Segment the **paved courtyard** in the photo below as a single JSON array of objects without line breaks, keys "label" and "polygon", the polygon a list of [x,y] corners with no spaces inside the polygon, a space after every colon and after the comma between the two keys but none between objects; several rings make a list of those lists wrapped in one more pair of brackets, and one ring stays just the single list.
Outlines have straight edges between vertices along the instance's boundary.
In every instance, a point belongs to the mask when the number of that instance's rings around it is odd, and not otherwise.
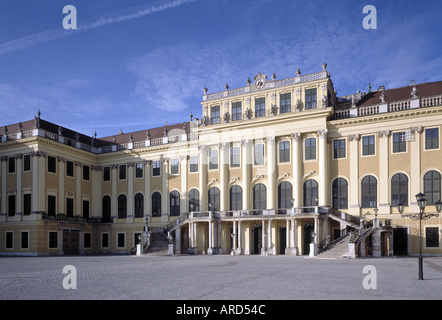
[{"label": "paved courtyard", "polygon": [[[0,299],[42,299],[73,300],[77,299],[162,300],[246,300],[349,299],[377,300],[382,299],[442,299],[442,258],[424,258],[424,281],[417,280],[417,258],[345,259],[328,259],[282,256],[190,256],[186,255],[166,256],[131,256],[71,256],[49,257],[0,257]],[[74,266],[76,271],[76,280],[72,269],[63,274],[63,268],[68,265]],[[363,272],[365,266],[370,266],[369,271]],[[75,285],[76,288],[66,289],[64,288]]]}]

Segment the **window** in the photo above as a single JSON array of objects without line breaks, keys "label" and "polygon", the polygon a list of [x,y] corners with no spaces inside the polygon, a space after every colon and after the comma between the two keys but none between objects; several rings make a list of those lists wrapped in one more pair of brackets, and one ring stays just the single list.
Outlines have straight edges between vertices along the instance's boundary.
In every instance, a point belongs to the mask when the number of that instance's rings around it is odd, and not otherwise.
[{"label": "window", "polygon": [[292,185],[290,182],[284,181],[279,184],[278,189],[278,208],[282,208],[283,209],[292,207],[292,198],[293,200],[292,193]]},{"label": "window", "polygon": [[279,144],[279,162],[290,162],[290,145],[289,141],[281,141]]},{"label": "window", "polygon": [[90,177],[90,167],[86,165],[83,165],[83,180],[89,181]]},{"label": "window", "polygon": [[104,182],[109,181],[110,181],[110,175],[111,177],[110,173],[111,169],[110,171],[110,167],[104,167],[103,170],[103,180]]},{"label": "window", "polygon": [[260,183],[259,183],[254,186],[253,191],[253,209],[265,209],[267,208],[266,201],[266,188],[264,184]]},{"label": "window", "polygon": [[16,161],[15,157],[9,157],[8,160],[8,173],[10,173],[11,174],[16,172],[15,168],[16,166]]},{"label": "window", "polygon": [[306,100],[305,109],[311,109],[316,108],[316,103],[317,99],[316,92],[316,88],[312,89],[306,89],[305,92],[305,98]]},{"label": "window", "polygon": [[219,105],[217,106],[212,106],[211,109],[211,115],[210,113],[211,120],[211,124],[216,124],[220,123],[220,107]]},{"label": "window", "polygon": [[179,159],[177,158],[173,159],[171,159],[170,162],[170,166],[171,174],[173,174],[177,175],[179,172]]},{"label": "window", "polygon": [[305,141],[305,160],[315,160],[316,158],[316,138],[307,138]]},{"label": "window", "polygon": [[429,129],[425,129],[425,148],[426,150],[435,149],[439,149],[439,129],[437,128],[433,128]]},{"label": "window", "polygon": [[170,216],[179,216],[180,214],[180,193],[177,191],[175,190],[170,193]]},{"label": "window", "polygon": [[27,154],[23,156],[23,171],[26,172],[30,171],[31,169],[31,158],[29,154]]},{"label": "window", "polygon": [[311,179],[305,181],[303,188],[304,194],[304,206],[310,207],[315,206],[317,206],[318,192],[318,184],[315,180]]},{"label": "window", "polygon": [[83,249],[84,248],[92,248],[92,244],[91,241],[92,243],[91,233],[84,233]]},{"label": "window", "polygon": [[339,140],[334,140],[334,159],[346,158],[346,152],[345,139],[337,139]]},{"label": "window", "polygon": [[199,201],[199,191],[196,189],[191,189],[189,193],[189,210],[190,212],[194,211],[198,211],[200,210]]},{"label": "window", "polygon": [[348,209],[348,182],[343,178],[338,178],[333,181],[332,188],[333,205],[333,209]]},{"label": "window", "polygon": [[230,166],[233,167],[240,167],[240,148],[238,147],[232,147],[230,150]]},{"label": "window", "polygon": [[218,211],[220,211],[220,192],[219,188],[215,187],[213,187],[209,189],[208,194],[208,202],[209,210]]},{"label": "window", "polygon": [[102,200],[102,222],[107,223],[111,221],[111,200],[110,196],[104,196]]},{"label": "window", "polygon": [[139,193],[137,193],[134,198],[134,208],[135,218],[142,218],[144,214],[143,212],[144,210],[144,198],[143,194]]},{"label": "window", "polygon": [[83,207],[83,218],[85,219],[89,219],[89,212],[90,212],[89,208],[90,202],[88,200],[84,200],[82,201]]},{"label": "window", "polygon": [[161,171],[160,170],[160,162],[158,159],[157,161],[153,161],[152,164],[152,176],[160,176]]},{"label": "window", "polygon": [[48,211],[48,215],[53,216],[55,216],[56,212],[56,196],[50,195],[48,195],[48,201],[47,205]]},{"label": "window", "polygon": [[161,215],[161,194],[158,192],[154,192],[152,195],[152,217],[160,217]]},{"label": "window", "polygon": [[280,94],[280,111],[281,115],[283,113],[291,112],[291,93]]},{"label": "window", "polygon": [[70,177],[74,177],[74,163],[71,161],[66,161],[66,176]]},{"label": "window", "polygon": [[232,104],[232,121],[241,120],[242,118],[242,113],[241,102],[235,102],[233,103]]},{"label": "window", "polygon": [[236,185],[235,185],[230,188],[230,210],[242,210],[242,189],[240,186]]},{"label": "window", "polygon": [[49,232],[48,237],[48,244],[49,248],[54,249],[58,248],[58,232]]},{"label": "window", "polygon": [[393,133],[393,153],[406,152],[406,147],[405,132],[396,132],[398,133]]},{"label": "window", "polygon": [[265,98],[256,98],[255,101],[255,117],[261,117],[265,116]]},{"label": "window", "polygon": [[264,165],[264,144],[256,144],[254,147],[254,164],[257,165]]},{"label": "window", "polygon": [[117,233],[117,247],[120,248],[124,248],[125,246],[125,233]]},{"label": "window", "polygon": [[74,199],[70,198],[66,198],[66,216],[69,217],[73,217],[74,213]]},{"label": "window", "polygon": [[143,163],[136,163],[135,168],[135,178],[142,178],[143,176]]},{"label": "window", "polygon": [[374,155],[375,153],[375,136],[373,135],[369,135],[371,136],[366,136],[362,137],[362,155],[365,156],[370,155]]},{"label": "window", "polygon": [[31,194],[29,193],[25,193],[23,196],[23,214],[26,215],[30,215],[31,213]]},{"label": "window", "polygon": [[439,247],[439,228],[437,227],[427,227],[426,230],[426,237],[425,235],[426,241],[426,247]]},{"label": "window", "polygon": [[101,240],[101,247],[104,248],[109,248],[109,234],[107,233],[102,233]]},{"label": "window", "polygon": [[408,205],[408,178],[405,174],[401,173],[400,173],[393,175],[391,182],[391,206],[396,206],[400,203],[405,204],[403,205]]},{"label": "window", "polygon": [[25,231],[22,231],[21,234],[21,249],[28,249],[29,247],[29,232]]},{"label": "window", "polygon": [[433,170],[428,172],[424,175],[424,191],[425,197],[427,200],[427,205],[432,205],[439,200],[442,200],[441,197],[441,174],[436,171]]},{"label": "window", "polygon": [[210,150],[209,153],[209,169],[218,169],[218,150]]},{"label": "window", "polygon": [[48,161],[47,164],[48,167],[47,168],[48,172],[55,173],[56,173],[56,158],[51,156],[48,156],[47,161]]},{"label": "window", "polygon": [[16,196],[14,195],[8,195],[8,216],[14,216],[16,212]]},{"label": "window", "polygon": [[12,232],[6,232],[6,245],[5,243],[6,249],[13,249],[13,243],[14,233]]},{"label": "window", "polygon": [[364,177],[361,182],[361,204],[362,208],[376,208],[377,206],[377,181],[375,177],[369,175],[369,176]]},{"label": "window", "polygon": [[189,160],[189,169],[190,173],[193,173],[198,172],[198,156],[191,156]]},{"label": "window", "polygon": [[119,170],[119,180],[125,180],[126,178],[126,165],[120,165],[118,166]]},{"label": "window", "polygon": [[126,195],[122,194],[118,197],[118,218],[126,218],[127,216],[127,199]]}]

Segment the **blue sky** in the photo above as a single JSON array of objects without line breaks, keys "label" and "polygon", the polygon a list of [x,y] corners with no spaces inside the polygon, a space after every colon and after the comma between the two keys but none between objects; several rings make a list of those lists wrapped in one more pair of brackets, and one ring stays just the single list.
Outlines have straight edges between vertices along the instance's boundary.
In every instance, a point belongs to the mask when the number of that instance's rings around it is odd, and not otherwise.
[{"label": "blue sky", "polygon": [[[320,71],[322,62],[326,62],[339,96],[366,90],[369,81],[374,90],[382,84],[389,88],[409,85],[410,79],[419,83],[442,80],[442,42],[441,23],[442,1],[371,1],[347,0],[341,1],[227,0],[0,0],[0,126],[32,119],[40,107],[44,119],[92,136],[96,130],[99,137],[116,134],[121,128],[125,133],[189,120],[191,111],[195,117],[201,117],[203,88],[207,87],[210,93],[224,90],[226,82],[232,88],[243,87],[248,76],[252,79],[259,71],[270,76],[274,71],[278,79],[293,77],[299,67],[304,75]],[[74,5],[77,10],[77,30],[64,30],[62,23],[65,16],[62,11],[65,5]],[[362,23],[365,16],[362,11],[365,5],[374,5],[377,10],[377,29],[364,30]]]}]

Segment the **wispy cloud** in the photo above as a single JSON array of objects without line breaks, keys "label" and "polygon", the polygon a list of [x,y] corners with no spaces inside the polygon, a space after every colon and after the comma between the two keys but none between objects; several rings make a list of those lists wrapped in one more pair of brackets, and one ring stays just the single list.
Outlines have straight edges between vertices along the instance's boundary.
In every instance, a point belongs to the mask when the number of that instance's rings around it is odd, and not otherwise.
[{"label": "wispy cloud", "polygon": [[139,18],[150,14],[174,8],[187,3],[193,2],[198,0],[163,0],[152,3],[128,8],[116,11],[82,21],[78,21],[78,29],[64,29],[60,22],[60,27],[23,37],[6,43],[0,44],[0,55],[31,47],[37,45],[69,36],[81,32],[111,24]]}]

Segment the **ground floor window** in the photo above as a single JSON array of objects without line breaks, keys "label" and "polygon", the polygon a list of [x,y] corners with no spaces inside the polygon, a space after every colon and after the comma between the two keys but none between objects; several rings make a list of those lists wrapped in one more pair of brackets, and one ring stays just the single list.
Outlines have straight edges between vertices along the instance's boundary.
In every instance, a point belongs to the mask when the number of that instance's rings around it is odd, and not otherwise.
[{"label": "ground floor window", "polygon": [[58,248],[58,232],[49,232],[49,236],[48,243],[49,248]]},{"label": "ground floor window", "polygon": [[426,230],[426,247],[439,247],[439,228],[437,227],[427,227]]}]

